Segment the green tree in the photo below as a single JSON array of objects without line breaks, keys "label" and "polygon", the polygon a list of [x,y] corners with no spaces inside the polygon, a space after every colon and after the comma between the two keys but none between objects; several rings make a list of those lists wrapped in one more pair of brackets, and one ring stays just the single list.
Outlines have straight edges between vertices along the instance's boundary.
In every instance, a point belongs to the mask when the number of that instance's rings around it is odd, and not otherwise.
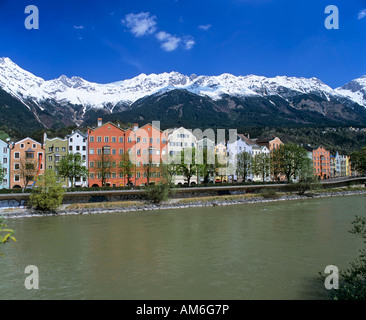
[{"label": "green tree", "polygon": [[31,206],[38,210],[46,212],[55,212],[58,207],[62,204],[63,196],[65,191],[61,184],[57,182],[57,178],[53,170],[47,169],[43,175],[38,176],[37,181],[37,187],[33,189],[30,198],[30,202]]},{"label": "green tree", "polygon": [[210,177],[214,175],[216,170],[216,158],[214,152],[212,153],[211,154],[207,147],[204,148],[198,152],[199,161],[197,161],[197,169],[198,175],[203,177],[203,183],[205,184],[209,183]]},{"label": "green tree", "polygon": [[359,151],[353,151],[355,152],[351,153],[350,158],[352,169],[352,170],[356,171],[361,174],[364,175],[366,174],[366,147],[364,147]]},{"label": "green tree", "polygon": [[146,198],[154,203],[159,203],[163,201],[167,200],[170,192],[170,185],[166,183],[157,183],[159,184],[150,185],[146,185],[144,193]]},{"label": "green tree", "polygon": [[136,166],[130,159],[129,154],[127,153],[123,153],[121,156],[118,166],[119,170],[120,173],[127,177],[127,185],[131,185],[132,183],[131,178]]},{"label": "green tree", "polygon": [[258,153],[260,154],[256,154],[253,158],[252,168],[253,174],[254,174],[261,177],[262,178],[262,182],[265,182],[265,179],[270,176],[271,163],[269,154],[263,153]]},{"label": "green tree", "polygon": [[[366,250],[364,249],[359,250],[359,255],[354,261],[350,263],[350,267],[344,271],[339,271],[339,289],[332,289],[329,293],[329,298],[335,300],[366,300]],[[354,221],[352,222],[353,228],[348,232],[358,235],[363,239],[364,243],[366,243],[366,218],[362,217],[356,216]],[[320,273],[320,278],[323,282],[326,276],[322,273]]]},{"label": "green tree", "polygon": [[88,170],[83,163],[82,156],[78,153],[69,153],[63,158],[62,158],[58,164],[57,169],[58,176],[69,179],[70,182],[73,187],[75,183],[75,179],[79,177],[82,178],[87,178],[88,176]]},{"label": "green tree", "polygon": [[2,165],[0,161],[0,183],[1,185],[4,179],[5,174],[4,173],[4,167],[3,169]]},{"label": "green tree", "polygon": [[188,185],[190,185],[192,177],[196,175],[197,175],[198,166],[197,164],[196,153],[196,149],[194,148],[187,148],[189,149],[184,149],[181,153],[181,161],[179,165],[179,170],[182,174],[187,180]]},{"label": "green tree", "polygon": [[250,153],[246,152],[242,151],[244,152],[240,152],[237,156],[237,162],[236,173],[238,177],[241,177],[243,182],[245,182],[246,181],[248,176],[252,173],[252,157]]},{"label": "green tree", "polygon": [[280,146],[280,147],[273,151],[273,155],[279,160],[278,164],[279,166],[279,170],[281,174],[285,175],[287,182],[291,182],[298,177],[301,171],[306,164],[308,160],[307,151],[299,146],[292,144],[284,144]]},{"label": "green tree", "polygon": [[[14,231],[14,230],[7,228],[6,224],[3,223],[3,219],[1,217],[0,220],[0,245],[2,245],[11,240],[15,242],[16,240],[14,236],[13,237]],[[1,253],[0,251],[0,256],[5,256]]]},{"label": "green tree", "polygon": [[101,181],[101,187],[106,186],[107,182],[111,175],[112,171],[113,164],[113,160],[109,153],[105,153],[103,148],[102,147],[102,152],[99,156],[96,161],[96,165],[94,168],[96,175]]}]

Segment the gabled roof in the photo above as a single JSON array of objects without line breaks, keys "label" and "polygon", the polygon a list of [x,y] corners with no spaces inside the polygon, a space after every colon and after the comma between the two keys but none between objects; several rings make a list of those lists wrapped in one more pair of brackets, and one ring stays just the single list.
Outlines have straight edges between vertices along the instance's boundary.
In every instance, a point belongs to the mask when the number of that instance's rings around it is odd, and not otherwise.
[{"label": "gabled roof", "polygon": [[256,141],[255,143],[254,141],[243,134],[237,134],[240,138],[242,140],[248,144],[249,145],[257,145]]},{"label": "gabled roof", "polygon": [[18,144],[24,142],[25,140],[29,140],[33,141],[33,142],[38,144],[41,145],[43,145],[41,143],[29,137],[27,137],[19,141],[15,142],[15,144]]},{"label": "gabled roof", "polygon": [[82,133],[78,128],[77,130],[76,130],[70,134],[65,137],[65,139],[67,139],[76,134],[80,134],[82,137],[87,138],[87,134]]}]

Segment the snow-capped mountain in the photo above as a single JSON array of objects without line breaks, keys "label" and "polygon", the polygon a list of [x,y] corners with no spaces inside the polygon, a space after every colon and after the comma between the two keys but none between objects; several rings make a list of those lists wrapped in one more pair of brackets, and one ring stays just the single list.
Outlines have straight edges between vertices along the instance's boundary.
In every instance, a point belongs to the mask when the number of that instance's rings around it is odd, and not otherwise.
[{"label": "snow-capped mountain", "polygon": [[[326,120],[329,116],[335,121],[339,118],[340,123],[344,120],[349,121],[357,119],[360,113],[366,113],[366,95],[366,76],[354,80],[340,88],[334,89],[316,78],[302,78],[279,76],[270,78],[255,75],[237,76],[227,73],[217,76],[194,75],[188,76],[175,72],[156,74],[141,74],[133,78],[106,84],[93,83],[76,76],[70,78],[64,75],[52,80],[45,80],[23,69],[8,58],[0,58],[0,109],[8,107],[10,97],[1,97],[2,91],[9,95],[30,111],[42,127],[48,127],[75,124],[80,125],[89,119],[94,119],[96,114],[111,114],[130,111],[143,105],[144,101],[150,105],[155,105],[155,97],[179,90],[193,94],[185,99],[193,99],[195,104],[205,99],[216,105],[212,112],[220,111],[229,115],[229,119],[239,120],[238,111],[243,112],[243,108],[253,117],[258,117],[258,110],[263,114],[269,108],[267,102],[279,111],[277,115],[295,113],[291,118],[300,123],[311,123],[311,119],[303,113],[317,113]],[[0,122],[6,123],[8,119],[3,114],[3,120],[0,113]],[[145,119],[143,114],[136,119]],[[233,98],[241,100],[234,103]],[[320,118],[316,118],[317,123],[321,122]],[[247,111],[256,108],[255,112]],[[193,95],[201,98],[196,100]],[[247,105],[249,100],[254,103]],[[299,116],[299,111],[303,116]],[[178,114],[182,115],[183,111]]]},{"label": "snow-capped mountain", "polygon": [[344,96],[361,105],[366,106],[366,75],[360,78],[353,80],[350,82],[339,88],[335,89],[336,92],[341,95]]},{"label": "snow-capped mountain", "polygon": [[48,99],[54,100],[60,103],[67,103],[81,105],[87,108],[102,108],[108,105],[112,107],[119,104],[129,105],[141,98],[163,91],[163,92],[174,89],[184,89],[202,96],[208,96],[215,100],[220,99],[223,95],[240,96],[248,97],[253,96],[267,96],[276,95],[285,98],[301,94],[314,94],[324,98],[343,96],[360,104],[366,106],[365,90],[366,86],[366,77],[355,80],[341,88],[334,90],[316,78],[300,78],[281,76],[270,78],[255,75],[241,76],[236,76],[229,74],[224,74],[217,76],[188,76],[175,72],[148,75],[142,74],[134,78],[106,84],[100,84],[87,81],[79,77],[68,77],[63,75],[57,79],[47,81],[24,70],[8,58],[0,58],[0,85],[5,91],[22,100],[29,98],[37,102]]}]

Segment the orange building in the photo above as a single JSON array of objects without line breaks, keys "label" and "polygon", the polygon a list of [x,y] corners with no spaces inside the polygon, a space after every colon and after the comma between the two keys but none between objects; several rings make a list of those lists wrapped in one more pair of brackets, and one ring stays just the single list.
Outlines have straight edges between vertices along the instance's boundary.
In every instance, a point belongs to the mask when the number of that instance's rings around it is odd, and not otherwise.
[{"label": "orange building", "polygon": [[[138,185],[160,181],[160,175],[159,166],[163,147],[166,146],[166,139],[162,138],[162,134],[159,128],[154,127],[151,123],[139,128],[136,123],[132,128],[125,130],[110,122],[103,124],[101,118],[99,118],[97,128],[88,128],[88,151],[89,187],[104,186],[125,186],[129,184]],[[123,169],[124,165],[129,159],[132,163],[129,170]],[[103,165],[109,168],[103,170]]]},{"label": "orange building", "polygon": [[[311,149],[313,162],[314,174],[318,176],[321,179],[327,179],[331,177],[331,163],[330,152],[323,147],[324,146],[320,146],[317,148],[313,148]],[[310,151],[309,149],[306,150]]]},{"label": "orange building", "polygon": [[280,147],[283,143],[278,137],[270,137],[272,138],[267,138],[251,139],[256,143],[261,146],[266,146],[269,151],[272,151]]},{"label": "orange building", "polygon": [[26,138],[22,140],[15,143],[11,146],[10,155],[11,160],[10,163],[10,188],[21,188],[30,187],[34,186],[37,177],[43,174],[45,166],[44,161],[45,155],[45,151],[42,144],[30,138]]}]

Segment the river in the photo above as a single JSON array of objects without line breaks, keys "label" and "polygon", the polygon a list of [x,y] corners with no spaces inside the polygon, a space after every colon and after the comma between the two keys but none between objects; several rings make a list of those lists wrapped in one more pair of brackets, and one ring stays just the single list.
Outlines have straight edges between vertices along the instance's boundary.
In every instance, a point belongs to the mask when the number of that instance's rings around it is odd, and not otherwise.
[{"label": "river", "polygon": [[[359,237],[348,232],[355,215],[366,216],[366,196],[360,195],[342,197],[196,208],[127,213],[19,218],[5,220],[8,227],[14,229],[17,242],[9,243],[0,247],[5,256],[0,258],[0,299],[216,299],[325,299],[324,285],[318,279],[318,272],[324,270],[327,265],[335,265],[341,270],[349,266],[349,262],[356,257],[364,244]],[[26,278],[25,269],[28,265],[37,266],[39,274],[39,289],[26,290],[24,283]]]}]

